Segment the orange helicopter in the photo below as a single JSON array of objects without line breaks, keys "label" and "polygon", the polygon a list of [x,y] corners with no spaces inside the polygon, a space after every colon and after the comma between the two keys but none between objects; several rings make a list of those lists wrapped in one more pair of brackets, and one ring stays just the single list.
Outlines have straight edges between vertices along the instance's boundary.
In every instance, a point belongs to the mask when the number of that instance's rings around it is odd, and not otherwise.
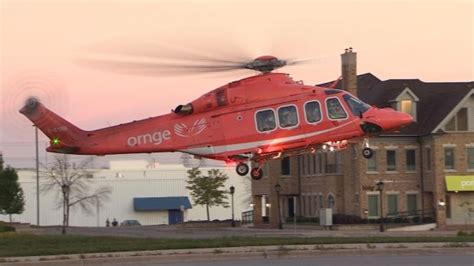
[{"label": "orange helicopter", "polygon": [[[313,152],[319,149],[337,150],[346,148],[348,141],[399,129],[413,122],[413,118],[409,115],[389,108],[380,109],[367,104],[345,91],[332,88],[306,85],[301,82],[294,81],[288,74],[271,72],[277,68],[298,63],[298,61],[283,60],[268,55],[259,57],[248,62],[234,62],[222,61],[220,65],[189,67],[199,71],[224,71],[236,69],[257,70],[260,74],[232,82],[207,93],[187,104],[179,105],[170,113],[146,119],[90,131],[83,130],[75,126],[48,109],[35,98],[29,98],[20,111],[40,129],[50,140],[49,152],[86,155],[98,155],[167,152],[183,152],[194,156],[237,163],[236,171],[241,177],[249,173],[253,179],[258,180],[263,176],[262,166],[265,161],[279,158],[282,156]],[[363,150],[363,157],[370,158],[374,152],[367,145]],[[128,63],[116,66],[133,70],[137,65]],[[154,67],[151,63],[140,63],[140,69],[150,69]],[[255,166],[251,171],[248,162],[252,162]]]}]

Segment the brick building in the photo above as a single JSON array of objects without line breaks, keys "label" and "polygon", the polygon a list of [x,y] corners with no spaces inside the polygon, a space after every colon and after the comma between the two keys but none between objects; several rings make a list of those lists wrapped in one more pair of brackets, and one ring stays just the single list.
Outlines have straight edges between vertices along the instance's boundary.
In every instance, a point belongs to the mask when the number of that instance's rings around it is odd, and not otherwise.
[{"label": "brick building", "polygon": [[[380,107],[390,107],[410,114],[416,119],[414,123],[397,132],[369,139],[374,155],[371,159],[362,158],[363,140],[349,145],[347,149],[335,152],[322,151],[266,162],[264,178],[252,182],[252,192],[254,200],[254,223],[258,225],[268,218],[271,225],[278,226],[278,205],[281,211],[281,222],[292,216],[318,217],[320,208],[331,208],[335,214],[355,215],[367,219],[376,219],[380,217],[380,198],[382,193],[382,216],[387,217],[402,214],[435,218],[438,228],[453,225],[474,225],[474,82],[424,82],[417,79],[399,79],[382,81],[370,73],[356,76],[356,53],[349,49],[341,55],[343,81],[341,87],[356,95],[366,103]],[[383,192],[376,191],[375,184],[380,181],[384,182]],[[278,195],[274,188],[277,183],[282,187]]]}]

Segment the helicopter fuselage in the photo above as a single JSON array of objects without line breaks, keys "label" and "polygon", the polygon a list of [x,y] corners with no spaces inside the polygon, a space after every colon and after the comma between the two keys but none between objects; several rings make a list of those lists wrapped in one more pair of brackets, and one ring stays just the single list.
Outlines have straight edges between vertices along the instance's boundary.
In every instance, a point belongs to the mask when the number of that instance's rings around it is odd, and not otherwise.
[{"label": "helicopter fuselage", "polygon": [[171,113],[142,120],[96,130],[88,131],[81,130],[50,111],[39,102],[28,102],[20,112],[24,114],[51,139],[51,146],[46,149],[51,152],[92,155],[167,152],[182,152],[202,157],[228,161],[242,161],[253,158],[263,158],[267,155],[278,154],[293,150],[313,148],[327,142],[338,142],[397,129],[412,122],[411,116],[388,108],[381,109],[371,107],[344,91],[314,86],[308,86],[292,80],[287,74],[267,73],[230,83],[212,91],[185,105],[180,105]]}]

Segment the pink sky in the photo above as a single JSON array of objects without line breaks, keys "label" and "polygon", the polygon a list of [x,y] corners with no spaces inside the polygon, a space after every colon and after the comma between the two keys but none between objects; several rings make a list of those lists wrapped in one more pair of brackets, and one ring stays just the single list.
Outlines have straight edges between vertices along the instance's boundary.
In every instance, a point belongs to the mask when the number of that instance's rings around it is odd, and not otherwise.
[{"label": "pink sky", "polygon": [[180,104],[188,102],[209,90],[244,76],[242,72],[223,76],[172,76],[142,77],[114,74],[73,64],[71,59],[84,54],[84,48],[94,46],[109,47],[123,44],[152,45],[157,44],[212,53],[224,57],[232,55],[254,57],[264,54],[270,54],[286,58],[322,58],[316,63],[283,69],[297,80],[303,80],[307,85],[336,79],[340,73],[340,52],[351,45],[358,53],[358,73],[370,72],[382,79],[399,78],[419,78],[425,81],[473,81],[473,4],[470,0],[422,1],[175,1],[83,1],[1,0],[1,89],[0,151],[3,143],[31,139],[31,123],[15,112],[29,92],[18,90],[27,83],[34,87],[33,93],[40,95],[49,107],[84,129],[92,129],[161,114]]}]

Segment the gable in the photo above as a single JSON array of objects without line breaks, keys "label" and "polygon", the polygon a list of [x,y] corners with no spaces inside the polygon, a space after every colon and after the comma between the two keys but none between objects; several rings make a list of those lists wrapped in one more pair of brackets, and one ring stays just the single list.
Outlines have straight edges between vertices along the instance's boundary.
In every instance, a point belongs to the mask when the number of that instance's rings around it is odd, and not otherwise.
[{"label": "gable", "polygon": [[[474,91],[472,88],[464,97],[438,125],[433,129],[432,133],[438,132],[439,130],[448,131],[474,131]],[[462,122],[459,120],[463,120]]]},{"label": "gable", "polygon": [[406,87],[405,88],[397,97],[394,101],[396,101],[411,100],[417,102],[419,101],[419,99],[412,90],[409,89],[411,88]]}]

